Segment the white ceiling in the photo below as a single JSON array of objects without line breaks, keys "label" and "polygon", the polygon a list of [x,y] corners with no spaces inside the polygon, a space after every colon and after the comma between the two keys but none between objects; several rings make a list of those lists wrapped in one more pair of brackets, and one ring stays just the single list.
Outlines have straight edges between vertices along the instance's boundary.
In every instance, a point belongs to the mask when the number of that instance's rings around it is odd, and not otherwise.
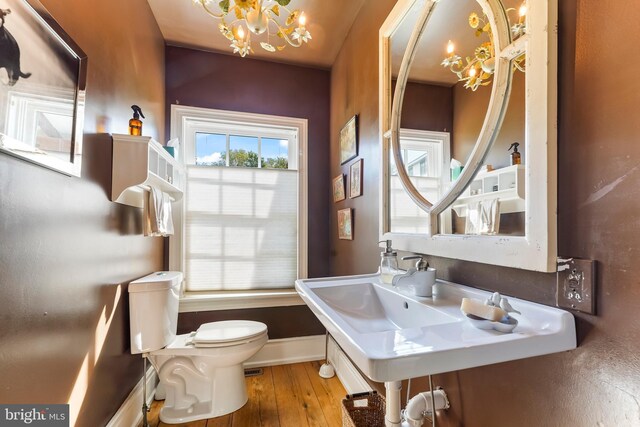
[{"label": "white ceiling", "polygon": [[[365,0],[292,0],[288,7],[290,10],[297,9],[304,11],[307,18],[307,28],[313,37],[308,44],[299,48],[288,47],[282,51],[270,53],[260,47],[261,36],[252,36],[252,45],[254,52],[250,57],[281,62],[294,63],[328,68],[332,65],[357,15]],[[231,53],[230,43],[218,30],[218,20],[210,16],[198,5],[194,5],[192,0],[148,0],[165,40],[170,44],[227,53]],[[218,10],[217,0],[212,3],[213,10]]]},{"label": "white ceiling", "polygon": [[[472,29],[468,26],[468,17],[471,12],[481,10],[476,0],[458,0],[441,2],[436,5],[428,24],[418,44],[417,52],[409,74],[409,80],[451,86],[457,82],[456,76],[449,70],[440,64],[446,56],[446,46],[449,39],[455,42],[457,54],[461,54],[465,46],[472,50],[479,44]],[[397,76],[404,53],[419,14],[419,10],[424,7],[424,1],[417,1],[413,9],[406,15],[398,29],[394,32],[391,42],[393,75]],[[470,56],[473,52],[464,52]]]}]

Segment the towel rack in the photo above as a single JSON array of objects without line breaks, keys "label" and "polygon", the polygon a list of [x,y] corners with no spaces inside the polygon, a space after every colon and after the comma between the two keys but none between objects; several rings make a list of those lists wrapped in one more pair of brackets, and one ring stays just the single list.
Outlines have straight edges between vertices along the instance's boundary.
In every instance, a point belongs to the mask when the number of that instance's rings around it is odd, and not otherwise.
[{"label": "towel rack", "polygon": [[152,187],[157,188],[170,195],[172,202],[180,201],[183,196],[184,174],[184,167],[164,149],[162,145],[150,137],[113,134],[113,155],[111,200],[118,203],[143,208],[144,193]]},{"label": "towel rack", "polygon": [[[151,187],[147,185],[140,185],[139,188],[145,191],[151,191]],[[171,194],[170,192],[169,194],[169,198],[172,203],[178,201],[180,200],[175,199]]]}]

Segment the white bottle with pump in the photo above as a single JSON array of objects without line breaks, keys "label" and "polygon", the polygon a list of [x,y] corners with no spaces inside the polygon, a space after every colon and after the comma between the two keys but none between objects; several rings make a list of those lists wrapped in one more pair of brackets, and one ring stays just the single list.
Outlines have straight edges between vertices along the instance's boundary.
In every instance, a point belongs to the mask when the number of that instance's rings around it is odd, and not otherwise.
[{"label": "white bottle with pump", "polygon": [[381,279],[383,283],[387,284],[391,284],[395,275],[398,274],[398,269],[397,252],[393,251],[392,246],[392,240],[387,240],[385,241],[380,241],[379,243],[385,242],[386,246],[385,250],[381,254],[380,269]]}]

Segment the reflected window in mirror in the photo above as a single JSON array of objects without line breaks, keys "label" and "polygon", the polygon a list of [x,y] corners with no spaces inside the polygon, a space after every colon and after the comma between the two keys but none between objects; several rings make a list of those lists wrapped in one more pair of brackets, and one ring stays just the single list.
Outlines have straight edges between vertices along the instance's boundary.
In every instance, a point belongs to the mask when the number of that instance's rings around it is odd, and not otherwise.
[{"label": "reflected window in mirror", "polygon": [[[403,162],[412,182],[418,189],[429,197],[437,199],[447,190],[450,183],[450,134],[446,132],[440,132],[409,129],[401,129],[400,136]],[[390,228],[392,232],[403,233],[426,233],[428,225],[428,214],[413,203],[402,187],[394,159],[389,150],[389,212]]]}]

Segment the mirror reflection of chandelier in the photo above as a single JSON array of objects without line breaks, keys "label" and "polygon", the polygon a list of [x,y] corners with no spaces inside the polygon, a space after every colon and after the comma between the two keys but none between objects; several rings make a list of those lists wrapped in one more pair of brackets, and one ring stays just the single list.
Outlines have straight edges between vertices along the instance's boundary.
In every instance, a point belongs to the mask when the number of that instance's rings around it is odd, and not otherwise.
[{"label": "mirror reflection of chandelier", "polygon": [[[453,73],[457,75],[459,81],[464,83],[465,88],[475,91],[481,86],[488,86],[491,82],[491,78],[495,70],[495,50],[492,30],[485,15],[481,17],[474,12],[469,15],[469,26],[475,30],[476,37],[480,37],[484,34],[488,35],[489,40],[480,44],[475,50],[473,56],[465,58],[466,64],[463,62],[462,58],[455,53],[455,45],[450,39],[447,45],[447,57],[442,61],[441,65],[449,68]],[[510,27],[511,33],[514,40],[526,33],[526,16],[527,8],[525,2],[519,7],[519,15],[518,22]],[[525,71],[524,64],[525,56],[524,54],[513,60],[513,68],[523,72]],[[508,9],[507,12],[509,12],[516,9]]]},{"label": "mirror reflection of chandelier", "polygon": [[231,41],[230,47],[237,53],[243,57],[253,52],[251,45],[251,34],[262,36],[266,32],[266,41],[262,41],[260,45],[263,49],[270,52],[281,51],[288,45],[298,47],[307,42],[312,38],[306,27],[306,17],[301,10],[291,10],[287,8],[291,0],[223,0],[218,2],[218,12],[214,11],[211,5],[215,0],[192,0],[194,4],[201,5],[209,15],[220,20],[218,27],[221,34]]}]

